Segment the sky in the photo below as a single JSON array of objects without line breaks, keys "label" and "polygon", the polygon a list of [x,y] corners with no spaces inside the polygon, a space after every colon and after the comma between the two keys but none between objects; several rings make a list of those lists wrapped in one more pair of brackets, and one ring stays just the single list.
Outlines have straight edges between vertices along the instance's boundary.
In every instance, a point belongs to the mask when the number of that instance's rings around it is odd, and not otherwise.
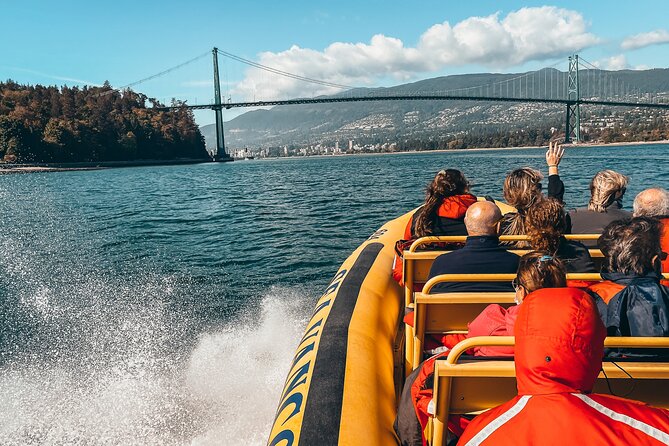
[{"label": "sky", "polygon": [[[457,1],[453,0],[377,1],[224,1],[118,0],[114,2],[0,0],[0,80],[12,79],[23,84],[70,85],[101,85],[106,79],[115,87],[122,87],[200,56],[197,60],[157,78],[132,86],[135,90],[168,103],[173,97],[194,104],[210,103],[213,97],[211,49],[215,46],[229,53],[283,71],[344,86],[363,87],[389,86],[443,75],[484,72],[522,72],[549,66],[567,70],[567,56],[576,53],[587,62],[608,70],[662,68],[669,67],[669,4],[666,0],[608,1]],[[336,87],[305,83],[252,68],[219,55],[219,66],[224,98],[234,101],[282,99],[340,92]],[[214,122],[213,111],[196,111],[196,118],[200,126]],[[238,111],[224,111],[224,120],[230,120]]]}]

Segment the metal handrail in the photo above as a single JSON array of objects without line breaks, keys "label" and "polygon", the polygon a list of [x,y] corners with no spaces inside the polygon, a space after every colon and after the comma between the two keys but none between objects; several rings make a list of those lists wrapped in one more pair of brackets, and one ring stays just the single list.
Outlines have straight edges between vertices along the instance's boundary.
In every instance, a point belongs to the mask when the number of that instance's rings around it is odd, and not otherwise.
[{"label": "metal handrail", "polygon": [[[488,346],[515,346],[515,336],[479,336],[465,339],[454,346],[449,353],[446,359],[446,363],[450,365],[456,364],[459,358],[468,350],[475,347]],[[669,348],[669,337],[606,337],[603,345],[607,348]]]}]

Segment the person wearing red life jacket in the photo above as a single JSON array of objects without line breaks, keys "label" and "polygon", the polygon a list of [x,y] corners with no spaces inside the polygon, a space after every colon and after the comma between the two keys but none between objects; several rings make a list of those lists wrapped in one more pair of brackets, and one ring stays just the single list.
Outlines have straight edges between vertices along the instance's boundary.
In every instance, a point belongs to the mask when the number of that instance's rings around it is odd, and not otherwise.
[{"label": "person wearing red life jacket", "polygon": [[669,444],[669,411],[652,407],[640,402],[591,392],[602,365],[606,330],[600,319],[595,303],[588,293],[577,288],[540,289],[527,296],[520,307],[515,326],[515,361],[518,395],[510,401],[483,413],[470,422],[458,442],[459,446],[499,446],[525,444],[544,445],[656,445]]},{"label": "person wearing red life jacket", "polygon": [[[457,334],[447,335],[442,338],[443,344],[450,348],[465,338],[477,336],[513,336],[516,317],[524,299],[529,294],[545,287],[566,287],[566,275],[564,266],[558,259],[541,252],[532,252],[525,255],[520,259],[516,279],[513,284],[516,292],[516,305],[507,309],[497,304],[491,304],[473,321],[469,325],[469,333],[461,335]],[[430,416],[428,408],[433,396],[432,380],[434,372],[434,360],[448,353],[448,350],[427,360],[407,377],[400,401],[395,425],[395,429],[402,446],[418,446],[427,444],[423,434]],[[477,356],[513,356],[513,348],[505,347],[478,347],[467,353]],[[462,417],[455,417],[449,421],[449,430],[457,436],[461,435],[468,420]]]},{"label": "person wearing red life jacket", "polygon": [[[633,205],[634,217],[642,216],[651,217],[658,219],[661,225],[661,229],[660,241],[663,254],[661,257],[661,269],[663,273],[669,273],[669,192],[661,188],[652,188],[640,192],[635,198]],[[669,286],[669,281],[664,280],[663,284]]]},{"label": "person wearing red life jacket", "polygon": [[469,183],[461,171],[454,169],[446,169],[438,172],[426,189],[426,196],[425,203],[412,216],[407,224],[403,238],[396,244],[396,254],[393,262],[392,275],[397,282],[403,285],[403,268],[401,255],[404,248],[408,248],[412,241],[420,237],[429,236],[467,235],[464,219],[467,209],[477,201],[477,197],[469,193]]},{"label": "person wearing red life jacket", "polygon": [[609,335],[616,336],[669,336],[669,287],[660,284],[660,225],[657,220],[647,217],[636,217],[631,219],[615,221],[606,226],[598,242],[605,257],[602,275],[605,281],[591,285],[588,289],[594,297]]},{"label": "person wearing red life jacket", "polygon": [[[468,338],[480,336],[514,336],[514,326],[520,305],[527,295],[542,288],[561,288],[567,286],[565,267],[559,259],[544,252],[530,252],[520,258],[517,273],[517,278],[512,282],[516,295],[515,299],[516,305],[506,308],[496,304],[489,304],[474,320],[468,324],[468,332],[464,334],[450,334],[442,337],[442,344],[450,349],[454,347],[458,342]],[[467,353],[477,356],[513,356],[513,347],[475,347]]]}]

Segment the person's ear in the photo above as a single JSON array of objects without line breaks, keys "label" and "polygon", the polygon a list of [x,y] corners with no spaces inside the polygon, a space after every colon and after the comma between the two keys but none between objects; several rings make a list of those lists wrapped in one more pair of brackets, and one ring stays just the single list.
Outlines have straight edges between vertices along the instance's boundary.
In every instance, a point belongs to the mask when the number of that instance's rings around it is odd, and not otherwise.
[{"label": "person's ear", "polygon": [[656,272],[660,274],[661,274],[662,269],[660,257],[659,255],[654,255],[651,261],[651,265],[652,264],[655,271]]}]

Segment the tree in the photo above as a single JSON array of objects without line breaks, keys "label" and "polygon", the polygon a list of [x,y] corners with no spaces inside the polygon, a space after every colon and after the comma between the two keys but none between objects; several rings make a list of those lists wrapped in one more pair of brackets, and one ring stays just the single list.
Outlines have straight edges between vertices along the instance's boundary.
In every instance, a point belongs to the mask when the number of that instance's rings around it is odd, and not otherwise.
[{"label": "tree", "polygon": [[30,161],[29,138],[29,133],[21,121],[15,118],[8,116],[0,116],[0,158],[7,162],[23,162]]}]

